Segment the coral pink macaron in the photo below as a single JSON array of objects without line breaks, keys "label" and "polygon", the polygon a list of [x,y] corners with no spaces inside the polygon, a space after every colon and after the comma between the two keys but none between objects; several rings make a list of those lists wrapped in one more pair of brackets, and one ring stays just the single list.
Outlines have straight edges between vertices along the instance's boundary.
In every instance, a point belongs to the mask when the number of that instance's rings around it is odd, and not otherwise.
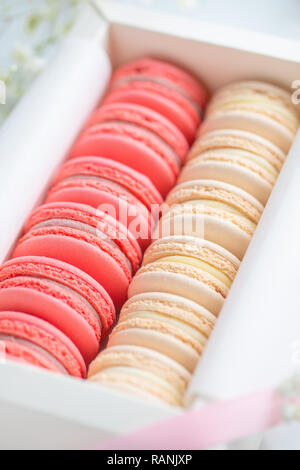
[{"label": "coral pink macaron", "polygon": [[180,68],[165,62],[148,58],[145,58],[131,63],[119,68],[113,75],[108,95],[105,102],[129,102],[143,105],[152,109],[158,112],[166,117],[178,127],[191,144],[194,138],[198,126],[199,126],[208,97],[207,91],[194,77]]},{"label": "coral pink macaron", "polygon": [[159,214],[159,209],[163,201],[159,193],[147,177],[116,161],[100,157],[84,157],[70,160],[62,167],[51,190],[48,195],[46,202],[73,202],[82,203],[107,212],[124,225],[138,241],[143,251],[149,245],[152,233]]},{"label": "coral pink macaron", "polygon": [[86,374],[86,367],[83,359],[80,353],[73,343],[62,333],[50,324],[40,319],[24,313],[7,311],[8,312],[0,312],[0,337],[2,354],[5,354],[5,359],[20,363],[38,367],[60,374],[70,375],[79,378],[85,378]]},{"label": "coral pink macaron", "polygon": [[103,286],[112,299],[117,309],[122,305],[126,298],[128,286],[134,273],[138,268],[141,261],[141,250],[138,243],[125,227],[108,215],[89,206],[83,204],[58,202],[41,206],[32,213],[25,227],[26,234],[18,242],[13,257],[33,255],[55,258],[73,265],[87,273]]},{"label": "coral pink macaron", "polygon": [[186,157],[188,149],[187,141],[173,124],[157,113],[142,106],[121,103],[103,106],[98,109],[90,121],[90,125],[83,133],[71,151],[71,157],[96,156],[106,157],[127,165],[147,176],[164,197],[174,185],[182,163]]},{"label": "coral pink macaron", "polygon": [[[92,115],[87,125],[89,127],[106,122],[117,121],[122,117],[123,121],[142,128],[156,135],[163,140],[166,145],[168,145],[173,154],[177,162],[177,166],[181,166],[185,161],[189,147],[187,140],[179,130],[167,119],[160,114],[146,107],[129,103],[114,103],[106,105],[100,106]],[[173,167],[174,158],[170,159],[170,163]],[[177,174],[177,169],[174,165],[174,170]]]},{"label": "coral pink macaron", "polygon": [[0,310],[18,311],[26,313],[39,318],[51,324],[66,335],[78,349],[88,364],[95,357],[99,349],[100,340],[106,336],[115,319],[115,312],[113,304],[109,296],[101,285],[82,271],[66,263],[51,258],[30,256],[9,260],[0,269]]}]

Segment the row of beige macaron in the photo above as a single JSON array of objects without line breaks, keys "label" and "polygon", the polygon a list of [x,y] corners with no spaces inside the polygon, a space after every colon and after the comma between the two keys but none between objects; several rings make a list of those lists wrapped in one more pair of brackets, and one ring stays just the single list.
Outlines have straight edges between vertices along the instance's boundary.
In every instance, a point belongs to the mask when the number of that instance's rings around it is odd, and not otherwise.
[{"label": "row of beige macaron", "polygon": [[154,236],[155,240],[145,253],[143,265],[134,278],[129,289],[129,299],[122,309],[118,323],[110,336],[107,349],[103,350],[90,367],[89,378],[93,382],[142,397],[161,401],[171,405],[179,406],[183,404],[185,391],[212,331],[234,279],[293,141],[299,125],[299,114],[288,92],[276,86],[259,82],[242,82],[227,86],[215,93],[208,107],[205,118],[176,187],[169,194],[166,202],[168,207],[161,220]]}]

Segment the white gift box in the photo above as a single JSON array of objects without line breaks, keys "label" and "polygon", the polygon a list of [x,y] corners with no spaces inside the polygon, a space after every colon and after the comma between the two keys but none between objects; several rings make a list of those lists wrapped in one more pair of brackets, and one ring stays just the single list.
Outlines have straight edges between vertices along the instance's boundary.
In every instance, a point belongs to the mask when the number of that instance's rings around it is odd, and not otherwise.
[{"label": "white gift box", "polygon": [[[104,92],[110,76],[110,61],[114,66],[144,55],[160,56],[183,66],[202,78],[212,91],[222,85],[239,79],[261,79],[291,88],[291,84],[300,77],[300,48],[298,42],[148,11],[115,2],[102,2],[100,10],[96,1],[93,7],[86,7],[72,33],[64,43],[56,57],[23,98],[0,131],[1,166],[0,177],[0,212],[2,223],[0,234],[0,262],[7,258],[30,211],[43,197],[53,174],[63,160],[91,111],[96,106]],[[300,135],[298,135],[245,258],[203,357],[200,361],[185,400],[193,407],[202,401],[234,397],[267,387],[277,386],[297,368],[300,345],[300,298],[298,292],[298,270],[300,230],[299,202],[300,160]],[[174,415],[180,410],[147,402],[79,380],[57,376],[40,370],[11,363],[0,363],[0,448],[94,448],[108,438],[129,432]],[[262,437],[240,441],[235,447],[241,448],[258,448]],[[272,448],[272,435],[265,439],[265,448]],[[285,433],[273,438],[283,445]]]}]

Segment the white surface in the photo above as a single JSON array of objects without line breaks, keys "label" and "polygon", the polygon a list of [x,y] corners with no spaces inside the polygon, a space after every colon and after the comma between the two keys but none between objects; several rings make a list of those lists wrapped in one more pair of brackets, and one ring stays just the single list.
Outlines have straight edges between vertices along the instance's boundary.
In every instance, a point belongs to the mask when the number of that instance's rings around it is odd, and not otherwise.
[{"label": "white surface", "polygon": [[268,33],[283,37],[300,39],[299,19],[300,15],[300,4],[299,0],[235,0],[132,0],[123,0],[123,3],[145,6],[145,8],[161,10],[180,15],[185,15],[190,16],[199,20],[209,21],[223,25],[227,25],[259,32]]},{"label": "white surface", "polygon": [[[297,280],[297,263],[291,263],[295,258],[295,249],[300,227],[298,219],[298,195],[300,162],[295,151],[290,157],[246,260],[213,336],[198,372],[199,382],[194,381],[193,391],[202,396],[211,398],[236,395],[243,390],[260,388],[265,383],[279,380],[289,361],[285,345],[300,332]],[[4,258],[9,242],[17,236],[21,219],[26,217],[44,189],[51,173],[61,160],[88,113],[96,103],[107,77],[103,76],[106,62],[100,48],[94,41],[93,31],[98,42],[101,36],[87,21],[82,30],[92,37],[90,44],[84,40],[85,46],[71,51],[76,42],[68,43],[64,52],[38,81],[13,114],[4,135],[6,148],[6,171],[3,175],[3,186],[11,184],[12,170],[18,171],[17,190],[8,192],[14,197],[7,208],[1,203],[2,217],[6,214],[8,227],[0,237],[0,253]],[[64,378],[58,379],[37,370],[29,374],[28,370],[7,364],[0,373],[0,402],[1,418],[0,429],[6,446],[17,447],[20,442],[29,447],[41,446],[77,447],[81,437],[84,444],[90,442],[96,426],[99,439],[112,435],[111,413],[115,411],[112,432],[128,431],[166,416],[171,411],[166,407],[152,407],[142,402],[131,412],[135,400],[93,388]],[[109,6],[106,10],[114,20],[111,30],[109,49],[115,65],[138,55],[156,53],[187,66],[215,87],[234,79],[258,76],[289,85],[299,69],[300,51],[294,42],[276,41],[276,48],[270,38],[248,33],[241,37],[238,50],[233,49],[237,33],[229,28],[216,28],[213,35],[208,25],[199,28],[198,23],[151,13],[146,17],[134,9],[115,9]],[[24,436],[23,419],[32,421],[31,432]],[[80,86],[70,78],[75,71],[81,76]],[[34,106],[42,110],[42,119],[33,114]],[[83,96],[87,89],[90,93],[88,101],[77,99]],[[82,403],[89,403],[90,411],[86,414]],[[26,182],[22,181],[21,174],[28,171]],[[98,415],[92,416],[93,405],[97,407]],[[2,196],[7,195],[8,188],[1,188]],[[282,236],[289,238],[285,246],[281,240]],[[289,314],[288,322],[283,315],[283,311]],[[39,180],[28,177],[39,174]],[[293,52],[295,61],[288,61]],[[286,310],[289,303],[296,307]],[[82,26],[77,31],[81,38]],[[262,291],[267,282],[268,288]]]},{"label": "white surface", "polygon": [[0,449],[96,449],[104,439],[110,438],[119,433],[129,432],[139,427],[143,427],[161,419],[167,418],[175,415],[179,411],[169,407],[153,406],[130,396],[122,401],[117,393],[84,381],[58,376],[38,369],[11,363],[4,364],[0,363]]},{"label": "white surface", "polygon": [[[92,0],[93,3],[98,6],[111,21],[120,24],[128,24],[128,18],[130,18],[130,25],[145,30],[168,33],[180,38],[191,39],[224,46],[239,50],[262,54],[273,57],[282,58],[299,62],[300,58],[299,41],[289,39],[285,39],[264,33],[247,31],[241,28],[215,24],[204,20],[169,14],[152,10],[147,11],[125,4],[121,1],[99,0]],[[146,45],[144,42],[143,47],[152,47],[151,43]],[[174,51],[177,55],[181,56],[181,51]],[[201,56],[197,58],[197,62],[203,59]],[[238,65],[242,67],[247,64],[243,63]],[[204,70],[204,65],[200,63],[195,66],[201,65]],[[165,49],[165,44],[163,44],[162,51]],[[219,61],[217,66],[221,67]],[[125,42],[124,46],[128,46]]]}]

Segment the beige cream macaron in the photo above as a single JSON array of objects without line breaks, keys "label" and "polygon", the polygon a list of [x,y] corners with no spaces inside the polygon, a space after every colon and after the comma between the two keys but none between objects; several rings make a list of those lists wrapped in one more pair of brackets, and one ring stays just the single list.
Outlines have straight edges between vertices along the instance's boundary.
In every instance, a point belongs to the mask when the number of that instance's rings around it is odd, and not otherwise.
[{"label": "beige cream macaron", "polygon": [[242,81],[244,82],[235,83],[228,85],[218,91],[213,97],[207,109],[205,122],[200,129],[201,134],[214,130],[227,128],[245,130],[255,133],[269,140],[280,148],[287,154],[292,144],[299,126],[300,118],[298,109],[292,102],[290,92],[272,84],[256,81]]},{"label": "beige cream macaron", "polygon": [[263,205],[248,193],[235,186],[217,180],[193,180],[178,185],[171,191],[166,201],[166,206],[168,210],[161,219],[154,236],[156,238],[172,235],[192,235],[212,242],[224,248],[241,260],[243,257],[256,228],[263,211]]},{"label": "beige cream macaron", "polygon": [[139,397],[159,401],[172,406],[182,406],[184,394],[191,378],[191,374],[177,362],[164,355],[150,349],[132,345],[123,345],[119,346],[109,347],[100,353],[90,366],[88,377],[91,382]]},{"label": "beige cream macaron", "polygon": [[280,148],[276,146],[269,141],[255,134],[249,132],[232,129],[224,129],[204,134],[196,141],[189,154],[188,161],[179,178],[179,183],[197,179],[212,179],[222,181],[239,187],[253,196],[265,205],[269,197],[283,164],[285,160],[285,155]]},{"label": "beige cream macaron", "polygon": [[112,333],[109,340],[109,346],[130,345],[143,346],[159,352],[178,362],[189,371],[193,372],[209,338],[217,318],[207,310],[191,300],[172,294],[160,292],[148,292],[130,298],[124,306],[121,312],[119,321]]},{"label": "beige cream macaron", "polygon": [[213,314],[218,315],[226,298],[239,266],[239,262],[237,258],[222,247],[196,237],[184,236],[170,236],[155,241],[146,252],[143,265],[134,278],[127,292],[130,298],[136,295],[147,292],[163,292],[181,296],[199,304]]}]

